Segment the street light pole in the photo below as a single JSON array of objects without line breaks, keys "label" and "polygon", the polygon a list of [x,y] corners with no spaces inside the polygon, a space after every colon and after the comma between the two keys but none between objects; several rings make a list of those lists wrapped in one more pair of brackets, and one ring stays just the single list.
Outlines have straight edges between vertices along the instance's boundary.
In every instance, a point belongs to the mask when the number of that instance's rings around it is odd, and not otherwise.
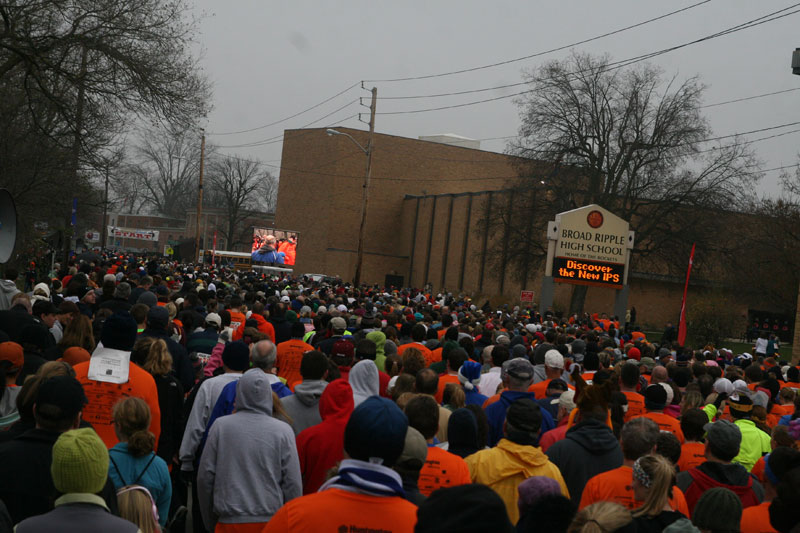
[{"label": "street light pole", "polygon": [[364,236],[366,221],[369,196],[369,189],[371,173],[372,160],[372,156],[374,149],[374,133],[377,93],[377,88],[373,87],[371,91],[372,95],[370,110],[369,135],[366,151],[367,158],[365,176],[362,193],[362,204],[359,231],[356,264],[353,283],[356,288],[360,285],[362,269]]},{"label": "street light pole", "polygon": [[194,256],[192,263],[198,260],[200,248],[200,219],[202,215],[203,189],[204,160],[205,146],[205,135],[203,130],[201,141],[200,161],[198,185],[198,193],[196,213],[195,236]]},{"label": "street light pole", "polygon": [[105,186],[103,210],[103,226],[101,229],[101,252],[105,252],[107,243],[107,237],[108,203],[109,175],[110,173],[109,164],[106,160],[105,169]]}]

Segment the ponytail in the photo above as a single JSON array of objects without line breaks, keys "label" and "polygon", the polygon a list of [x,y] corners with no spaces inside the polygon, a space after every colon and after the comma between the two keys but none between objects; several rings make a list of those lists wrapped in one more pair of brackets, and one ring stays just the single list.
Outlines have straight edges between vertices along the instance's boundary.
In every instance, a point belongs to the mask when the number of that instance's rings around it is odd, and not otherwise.
[{"label": "ponytail", "polygon": [[148,430],[151,420],[151,415],[149,407],[145,401],[136,397],[129,397],[113,405],[112,416],[116,428],[123,440],[127,440],[129,452],[136,458],[151,453],[155,446],[155,436]]},{"label": "ponytail", "polygon": [[154,450],[156,440],[154,434],[147,430],[140,430],[135,432],[128,437],[128,451],[135,457],[139,457],[147,455]]},{"label": "ponytail", "polygon": [[[638,459],[634,465],[634,478],[638,479],[641,484],[647,487],[648,491],[644,504],[633,512],[633,517],[658,515],[667,504],[672,494],[672,488],[676,478],[675,468],[667,459],[660,455],[647,455]],[[644,480],[638,477],[642,476]]]}]

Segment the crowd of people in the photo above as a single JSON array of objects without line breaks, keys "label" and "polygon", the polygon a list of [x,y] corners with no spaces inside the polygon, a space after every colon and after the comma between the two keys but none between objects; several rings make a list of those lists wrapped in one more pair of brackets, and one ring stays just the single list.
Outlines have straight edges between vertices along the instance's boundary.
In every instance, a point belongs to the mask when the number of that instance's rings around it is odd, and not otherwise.
[{"label": "crowd of people", "polygon": [[0,531],[19,532],[360,532],[787,532],[800,530],[800,370],[775,357],[737,353],[716,346],[682,347],[670,339],[650,339],[634,325],[603,314],[563,316],[516,306],[494,308],[460,295],[260,274],[110,254],[96,262],[59,265],[27,292],[17,289],[18,273],[7,267],[0,288]]}]

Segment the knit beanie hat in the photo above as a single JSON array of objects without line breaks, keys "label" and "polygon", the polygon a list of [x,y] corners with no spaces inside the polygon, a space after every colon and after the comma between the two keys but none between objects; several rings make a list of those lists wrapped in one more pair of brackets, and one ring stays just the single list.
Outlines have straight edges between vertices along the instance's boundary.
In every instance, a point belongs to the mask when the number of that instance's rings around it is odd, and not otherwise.
[{"label": "knit beanie hat", "polygon": [[124,351],[131,351],[136,341],[137,333],[137,325],[135,320],[126,310],[112,315],[105,320],[102,327],[101,336],[101,341],[104,347],[108,349],[114,349]]},{"label": "knit beanie hat", "polygon": [[[417,523],[414,529],[414,533],[439,533],[448,532],[471,533],[482,533],[489,531],[500,533],[510,533],[516,531],[509,520],[504,502],[496,492],[483,484],[468,484],[437,490],[418,506]],[[442,511],[458,508],[460,512],[444,512]]]},{"label": "knit beanie hat", "polygon": [[545,476],[532,476],[518,485],[518,507],[522,515],[526,508],[532,506],[541,498],[548,495],[561,495],[561,489],[558,483],[555,479]]},{"label": "knit beanie hat", "polygon": [[52,454],[51,474],[55,488],[63,494],[74,493],[86,493],[95,494],[100,492],[106,484],[109,465],[109,456],[106,446],[92,428],[83,428],[68,431],[60,435],[53,447]]},{"label": "knit beanie hat", "polygon": [[246,344],[240,341],[236,341],[234,342],[230,342],[225,345],[222,355],[223,364],[233,371],[244,371],[248,369],[250,364],[249,355],[249,350]]},{"label": "knit beanie hat", "polygon": [[458,372],[458,378],[466,390],[472,391],[480,383],[481,377],[481,364],[474,361],[465,361]]},{"label": "knit beanie hat", "polygon": [[658,384],[647,386],[644,393],[645,403],[645,407],[649,410],[662,410],[666,407],[667,401],[667,393],[665,389]]},{"label": "knit beanie hat", "polygon": [[731,490],[721,487],[716,487],[705,491],[697,502],[692,515],[692,521],[694,525],[701,529],[739,531],[743,508],[740,498]]},{"label": "knit beanie hat", "polygon": [[352,459],[378,463],[390,467],[396,462],[403,452],[408,426],[408,420],[406,416],[395,403],[387,399],[376,396],[371,396],[358,405],[352,413],[345,429],[344,440],[344,449]]}]

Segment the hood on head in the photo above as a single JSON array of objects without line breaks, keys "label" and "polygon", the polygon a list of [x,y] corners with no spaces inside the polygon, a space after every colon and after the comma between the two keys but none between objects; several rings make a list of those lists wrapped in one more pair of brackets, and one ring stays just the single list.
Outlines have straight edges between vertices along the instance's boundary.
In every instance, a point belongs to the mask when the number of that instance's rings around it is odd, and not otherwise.
[{"label": "hood on head", "polygon": [[247,371],[242,376],[237,382],[235,403],[236,411],[245,411],[265,414],[271,416],[273,413],[273,403],[272,390],[269,378],[261,369],[255,368]]},{"label": "hood on head", "polygon": [[376,346],[376,355],[384,355],[384,346],[386,342],[386,336],[383,332],[379,331],[372,331],[366,335],[365,339],[372,341]]},{"label": "hood on head", "polygon": [[340,378],[329,383],[325,388],[321,396],[319,403],[319,409],[322,420],[335,419],[341,419],[344,423],[348,420],[354,408],[353,390],[349,382]]},{"label": "hood on head", "polygon": [[310,407],[317,405],[328,383],[323,380],[308,380],[300,383],[295,386],[294,393],[298,400],[306,406]]},{"label": "hood on head", "polygon": [[0,292],[8,294],[19,292],[18,288],[13,280],[0,280]]},{"label": "hood on head", "polygon": [[350,371],[348,379],[353,390],[354,399],[357,404],[369,397],[379,394],[379,375],[377,367],[373,360],[363,360],[355,364]]},{"label": "hood on head", "polygon": [[579,422],[567,431],[566,438],[573,440],[591,454],[596,455],[604,454],[619,446],[619,442],[607,424],[593,419],[589,419]]}]

